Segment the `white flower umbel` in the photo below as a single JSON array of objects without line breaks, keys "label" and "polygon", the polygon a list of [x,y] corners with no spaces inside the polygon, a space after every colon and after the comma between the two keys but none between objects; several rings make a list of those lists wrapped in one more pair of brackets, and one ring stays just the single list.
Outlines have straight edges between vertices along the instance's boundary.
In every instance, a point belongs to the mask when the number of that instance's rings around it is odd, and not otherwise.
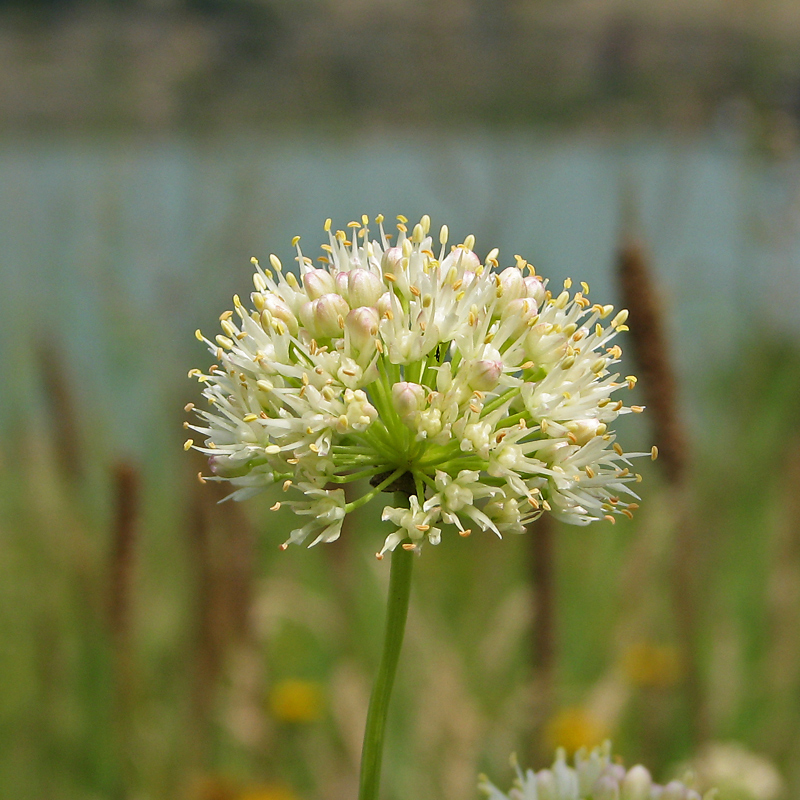
[{"label": "white flower umbel", "polygon": [[[293,508],[308,521],[290,534],[289,543],[332,541],[338,537],[344,515],[386,490],[411,498],[408,507],[386,506],[383,517],[398,526],[386,539],[378,557],[398,544],[417,550],[422,541],[439,542],[442,523],[467,536],[474,527],[497,533],[516,532],[545,511],[578,525],[631,513],[636,507],[629,484],[638,479],[610,427],[619,415],[642,409],[612,398],[619,389],[634,385],[633,377],[622,379],[612,371],[622,352],[611,340],[624,329],[627,312],[589,302],[587,284],[571,294],[571,281],[555,293],[523,258],[502,269],[495,249],[481,262],[472,236],[451,247],[445,226],[434,243],[427,215],[409,231],[402,216],[396,243],[391,243],[378,217],[379,238],[370,241],[366,216],[345,231],[330,231],[318,267],[296,246],[299,278],[272,255],[269,270],[257,264],[249,308],[235,295],[232,309],[221,316],[222,333],[211,340],[198,333],[219,362],[205,372],[193,369],[211,406],[191,428],[205,437],[198,449],[209,456],[211,479],[230,481],[238,500],[276,483],[303,493]],[[342,484],[370,481],[362,495],[346,503]]]},{"label": "white flower umbel", "polygon": [[713,790],[702,796],[683,782],[673,781],[664,786],[653,783],[648,770],[642,766],[635,766],[628,770],[611,758],[611,745],[607,741],[602,747],[596,748],[589,753],[584,748],[576,753],[573,767],[568,765],[565,752],[559,749],[554,765],[549,769],[522,771],[513,757],[512,764],[516,768],[517,776],[514,787],[507,793],[503,793],[484,776],[480,776],[479,789],[491,800],[711,800],[716,796]]}]

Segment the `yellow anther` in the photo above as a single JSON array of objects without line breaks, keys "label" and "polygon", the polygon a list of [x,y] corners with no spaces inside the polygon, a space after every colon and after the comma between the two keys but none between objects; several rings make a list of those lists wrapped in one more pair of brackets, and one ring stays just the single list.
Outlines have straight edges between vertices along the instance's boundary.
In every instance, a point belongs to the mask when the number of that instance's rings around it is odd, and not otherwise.
[{"label": "yellow anther", "polygon": [[273,506],[269,507],[271,511],[276,511],[280,509],[281,507],[281,503],[280,501],[276,501]]},{"label": "yellow anther", "polygon": [[658,456],[658,450],[657,446],[654,445],[651,449],[651,458],[654,462]]},{"label": "yellow anther", "polygon": [[623,325],[626,321],[629,315],[628,309],[623,309],[614,317],[611,323],[611,327],[616,329]]},{"label": "yellow anther", "polygon": [[295,247],[297,246],[301,238],[298,234],[292,238],[292,246]]}]

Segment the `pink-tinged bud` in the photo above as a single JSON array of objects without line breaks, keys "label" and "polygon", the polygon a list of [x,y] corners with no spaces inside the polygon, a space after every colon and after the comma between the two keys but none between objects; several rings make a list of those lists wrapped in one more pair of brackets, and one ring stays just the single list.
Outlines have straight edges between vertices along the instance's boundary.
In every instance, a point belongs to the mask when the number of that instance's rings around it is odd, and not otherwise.
[{"label": "pink-tinged bud", "polygon": [[360,269],[353,269],[348,274],[348,285],[350,305],[354,307],[365,306],[375,306],[383,293],[384,286],[378,276],[368,270]]},{"label": "pink-tinged bud", "polygon": [[672,781],[665,786],[661,796],[661,800],[687,800],[687,787],[682,783],[678,781]]},{"label": "pink-tinged bud", "polygon": [[379,320],[378,314],[375,308],[368,306],[362,306],[349,312],[345,319],[345,327],[351,346],[360,352],[367,348],[373,351],[375,338],[378,332]]},{"label": "pink-tinged bud", "polygon": [[622,782],[621,791],[621,800],[650,800],[650,794],[652,786],[652,780],[649,771],[641,765],[637,765],[630,769]]},{"label": "pink-tinged bud", "polygon": [[349,312],[349,308],[345,300],[340,295],[333,293],[328,293],[313,301],[303,304],[300,310],[300,316],[304,326],[317,338],[336,338],[343,335],[343,330],[338,319],[343,320]]},{"label": "pink-tinged bud", "polygon": [[512,301],[527,296],[527,290],[521,270],[515,267],[508,267],[502,271],[499,275],[500,286],[502,293],[500,300],[505,301],[505,306]]},{"label": "pink-tinged bud", "polygon": [[560,796],[556,779],[552,771],[548,769],[543,769],[536,773],[536,780],[537,796],[538,800],[559,800]]},{"label": "pink-tinged bud", "polygon": [[392,310],[392,295],[387,291],[380,296],[377,302],[377,307],[380,318],[384,317],[388,311]]},{"label": "pink-tinged bud", "polygon": [[610,775],[602,775],[596,782],[592,790],[592,795],[593,800],[619,800],[619,790],[618,783]]},{"label": "pink-tinged bud", "polygon": [[424,387],[418,384],[409,382],[402,382],[394,384],[392,388],[392,398],[394,407],[400,418],[405,424],[409,425],[413,423],[416,413],[424,407],[427,392]]},{"label": "pink-tinged bud", "polygon": [[473,272],[479,267],[481,263],[479,258],[472,250],[459,246],[454,253],[456,264],[460,263],[463,268]]},{"label": "pink-tinged bud", "polygon": [[334,293],[336,289],[334,277],[326,270],[322,269],[312,269],[305,273],[303,277],[303,285],[310,300],[314,300],[319,298],[326,294]]},{"label": "pink-tinged bud", "polygon": [[473,389],[479,391],[490,391],[496,387],[503,372],[503,365],[502,361],[496,360],[478,360],[472,364],[469,373],[469,386]]},{"label": "pink-tinged bud", "polygon": [[343,271],[336,274],[334,279],[335,291],[347,300],[350,301],[349,294],[348,284],[350,271]]},{"label": "pink-tinged bud", "polygon": [[[516,323],[514,329],[514,335],[522,334],[530,319],[534,317],[538,310],[536,303],[533,299],[525,297],[526,298],[515,299],[506,304],[501,316],[501,321],[504,322],[509,319],[513,319]],[[498,305],[502,302],[504,298],[498,298]]]},{"label": "pink-tinged bud", "polygon": [[290,332],[293,336],[297,334],[299,327],[297,319],[285,302],[272,293],[264,293],[263,298],[264,308],[275,318],[280,320],[285,323]]},{"label": "pink-tinged bud", "polygon": [[477,279],[477,276],[475,272],[466,269],[461,278],[461,283],[460,290],[463,291],[467,290]]},{"label": "pink-tinged bud", "polygon": [[524,279],[524,281],[528,297],[534,300],[538,307],[540,308],[545,299],[545,288],[541,281],[537,278],[532,276]]},{"label": "pink-tinged bud", "polygon": [[396,246],[388,248],[384,253],[382,260],[382,267],[384,272],[394,273],[399,263],[403,257],[402,248]]}]

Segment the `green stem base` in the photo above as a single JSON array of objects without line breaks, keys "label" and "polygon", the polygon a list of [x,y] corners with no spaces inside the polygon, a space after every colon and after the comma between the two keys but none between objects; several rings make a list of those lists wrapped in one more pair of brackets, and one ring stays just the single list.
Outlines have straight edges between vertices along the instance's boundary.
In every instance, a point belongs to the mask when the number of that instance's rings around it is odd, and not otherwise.
[{"label": "green stem base", "polygon": [[359,792],[359,800],[378,800],[383,747],[388,709],[403,640],[409,602],[413,561],[415,553],[398,546],[391,555],[391,568],[384,645],[382,656],[368,711],[362,753]]}]

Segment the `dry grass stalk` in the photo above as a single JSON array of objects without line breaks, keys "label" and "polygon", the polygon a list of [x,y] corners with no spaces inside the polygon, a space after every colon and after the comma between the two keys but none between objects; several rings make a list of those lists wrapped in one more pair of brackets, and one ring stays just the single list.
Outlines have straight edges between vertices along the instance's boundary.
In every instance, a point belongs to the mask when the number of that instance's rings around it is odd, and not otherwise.
[{"label": "dry grass stalk", "polygon": [[666,336],[661,302],[652,275],[648,257],[642,243],[634,238],[625,236],[618,251],[618,272],[623,306],[629,310],[630,341],[654,435],[654,443],[658,446],[660,464],[667,479],[674,486],[684,479],[688,465],[686,436],[680,413],[675,375]]},{"label": "dry grass stalk", "polygon": [[38,363],[45,398],[52,422],[51,434],[55,456],[61,473],[71,482],[77,482],[83,475],[85,466],[80,444],[80,428],[74,400],[63,359],[53,348],[52,344],[41,343],[36,349],[36,359]]},{"label": "dry grass stalk", "polygon": [[696,609],[699,584],[696,533],[691,514],[687,478],[689,467],[687,439],[679,407],[676,378],[668,344],[662,302],[657,289],[646,250],[642,242],[624,233],[618,251],[617,263],[622,302],[629,312],[630,341],[659,456],[662,471],[674,494],[674,557],[671,574],[673,601],[685,667],[685,687],[695,740],[702,739],[705,734],[707,713],[697,650],[698,624]]},{"label": "dry grass stalk", "polygon": [[136,468],[129,463],[121,462],[113,468],[114,496],[114,518],[109,569],[109,621],[115,647],[129,647],[135,553],[140,506],[140,477]]},{"label": "dry grass stalk", "polygon": [[111,642],[113,650],[113,660],[120,758],[126,785],[130,785],[133,769],[131,758],[132,731],[135,694],[131,623],[136,553],[140,512],[140,474],[130,463],[120,462],[113,468],[114,500],[114,518],[108,572],[108,612]]},{"label": "dry grass stalk", "polygon": [[202,762],[206,754],[220,679],[234,649],[248,644],[252,641],[251,612],[253,597],[255,533],[252,525],[239,504],[226,502],[220,509],[218,502],[228,494],[227,488],[215,482],[199,485],[195,476],[188,525],[189,545],[195,572],[196,599],[195,603],[196,633],[194,648],[191,704],[195,727],[195,755]]}]

